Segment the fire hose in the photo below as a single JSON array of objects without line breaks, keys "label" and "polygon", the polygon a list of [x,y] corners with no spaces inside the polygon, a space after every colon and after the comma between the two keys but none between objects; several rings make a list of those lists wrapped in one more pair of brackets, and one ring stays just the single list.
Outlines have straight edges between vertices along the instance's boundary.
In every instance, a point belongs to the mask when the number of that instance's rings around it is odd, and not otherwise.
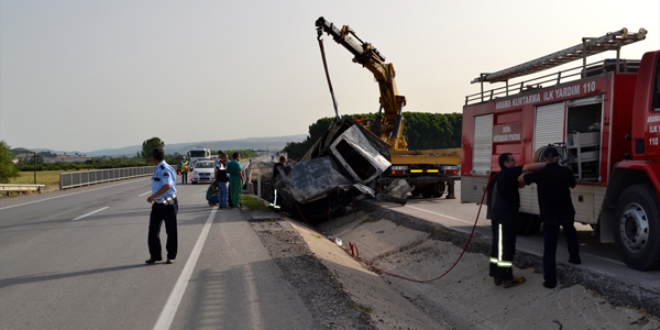
[{"label": "fire hose", "polygon": [[[359,255],[359,250],[356,244],[349,242],[350,252],[349,254],[356,260],[372,268],[381,273],[385,274],[408,281],[418,283],[428,283],[433,282],[445,276],[452,271],[459,262],[465,253],[473,237],[478,221],[483,204],[488,189],[484,189],[474,224],[467,241],[464,246],[460,254],[451,267],[437,277],[425,280],[416,279],[393,273],[375,265],[372,263],[363,259]],[[489,179],[486,187],[490,186],[490,183],[498,176],[495,175]]]},{"label": "fire hose", "polygon": [[[433,282],[445,276],[452,271],[462,258],[466,251],[473,237],[475,231],[486,194],[491,183],[497,176],[496,174],[490,178],[482,195],[475,221],[467,241],[464,246],[460,254],[451,267],[437,277],[425,280],[416,279],[391,272],[379,267],[368,261],[363,259],[359,255],[359,250],[356,244],[349,242],[349,249],[341,248],[343,250],[357,261],[366,265],[378,272],[408,281],[418,283],[428,283]],[[298,213],[307,224],[315,231],[324,236],[326,235],[319,231],[308,222],[303,213],[294,201]],[[328,239],[333,240],[328,237]]]}]

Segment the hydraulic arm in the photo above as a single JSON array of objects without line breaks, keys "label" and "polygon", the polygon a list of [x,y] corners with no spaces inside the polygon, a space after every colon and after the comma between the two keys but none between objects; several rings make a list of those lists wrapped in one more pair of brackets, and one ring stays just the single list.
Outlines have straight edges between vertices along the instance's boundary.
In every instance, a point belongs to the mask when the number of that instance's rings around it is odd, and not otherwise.
[{"label": "hydraulic arm", "polygon": [[402,112],[406,102],[406,97],[398,94],[395,79],[395,71],[392,63],[385,63],[385,58],[372,45],[361,40],[347,24],[340,28],[321,17],[316,22],[319,43],[322,43],[321,33],[325,32],[332,36],[334,41],[343,46],[354,55],[353,62],[361,64],[373,74],[379,86],[381,107],[371,128],[373,132],[383,140],[391,145],[393,150],[407,150],[407,144],[403,135],[403,117]]}]

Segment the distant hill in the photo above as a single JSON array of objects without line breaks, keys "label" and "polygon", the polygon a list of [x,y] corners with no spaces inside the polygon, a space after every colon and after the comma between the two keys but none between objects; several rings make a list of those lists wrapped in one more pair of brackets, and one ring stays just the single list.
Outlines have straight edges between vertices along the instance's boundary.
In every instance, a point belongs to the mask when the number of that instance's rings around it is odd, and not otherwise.
[{"label": "distant hill", "polygon": [[[184,155],[191,148],[197,146],[203,146],[215,150],[251,149],[282,149],[289,142],[302,142],[307,136],[307,134],[300,134],[298,135],[274,137],[258,138],[249,138],[237,140],[217,141],[211,141],[191,143],[170,144],[165,146],[166,151],[169,155],[177,152]],[[141,150],[141,144],[138,149]]]},{"label": "distant hill", "polygon": [[17,159],[32,158],[35,152],[40,156],[48,158],[56,157],[56,154],[53,153],[47,150],[41,149],[36,149],[32,150],[20,147],[16,148],[10,149],[11,155],[12,153],[12,158]]},{"label": "distant hill", "polygon": [[28,154],[33,154],[33,151],[25,148],[20,148],[14,148],[10,150],[12,154],[12,157],[15,158],[19,155]]},{"label": "distant hill", "polygon": [[[189,143],[181,143],[165,144],[165,150],[167,154],[173,154],[177,152],[184,155],[191,147],[200,146],[208,147],[214,150],[255,149],[271,149],[275,150],[283,148],[287,142],[302,142],[307,136],[307,134],[299,134],[297,135],[271,137],[249,138],[233,140],[217,141],[208,141]],[[95,157],[102,156],[124,156],[122,155],[132,156],[143,149],[141,145],[135,145],[119,148],[109,148],[85,152],[77,152],[77,154]],[[56,151],[49,149],[44,149],[36,148],[30,150],[35,152],[48,151],[60,154],[66,152],[64,151]],[[65,151],[69,154],[75,154],[76,151]]]}]

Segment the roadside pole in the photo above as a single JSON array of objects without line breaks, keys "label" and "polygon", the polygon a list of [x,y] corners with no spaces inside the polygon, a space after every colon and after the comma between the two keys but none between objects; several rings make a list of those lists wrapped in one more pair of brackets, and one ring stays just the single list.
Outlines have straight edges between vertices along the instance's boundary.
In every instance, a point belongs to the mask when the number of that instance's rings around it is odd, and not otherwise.
[{"label": "roadside pole", "polygon": [[36,152],[34,152],[33,159],[33,164],[34,180],[34,184],[37,184],[36,175]]}]

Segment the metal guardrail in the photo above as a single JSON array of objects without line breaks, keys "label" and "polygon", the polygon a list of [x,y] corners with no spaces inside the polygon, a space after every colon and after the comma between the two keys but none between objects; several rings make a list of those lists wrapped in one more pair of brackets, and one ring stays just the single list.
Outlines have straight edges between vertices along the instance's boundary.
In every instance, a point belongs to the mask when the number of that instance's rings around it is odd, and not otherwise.
[{"label": "metal guardrail", "polygon": [[0,184],[0,192],[7,192],[8,194],[11,192],[35,191],[40,191],[40,189],[46,186],[42,184]]},{"label": "metal guardrail", "polygon": [[60,190],[71,188],[79,187],[108,182],[126,179],[153,175],[155,166],[146,166],[142,167],[137,167],[119,168],[73,172],[60,174]]}]

